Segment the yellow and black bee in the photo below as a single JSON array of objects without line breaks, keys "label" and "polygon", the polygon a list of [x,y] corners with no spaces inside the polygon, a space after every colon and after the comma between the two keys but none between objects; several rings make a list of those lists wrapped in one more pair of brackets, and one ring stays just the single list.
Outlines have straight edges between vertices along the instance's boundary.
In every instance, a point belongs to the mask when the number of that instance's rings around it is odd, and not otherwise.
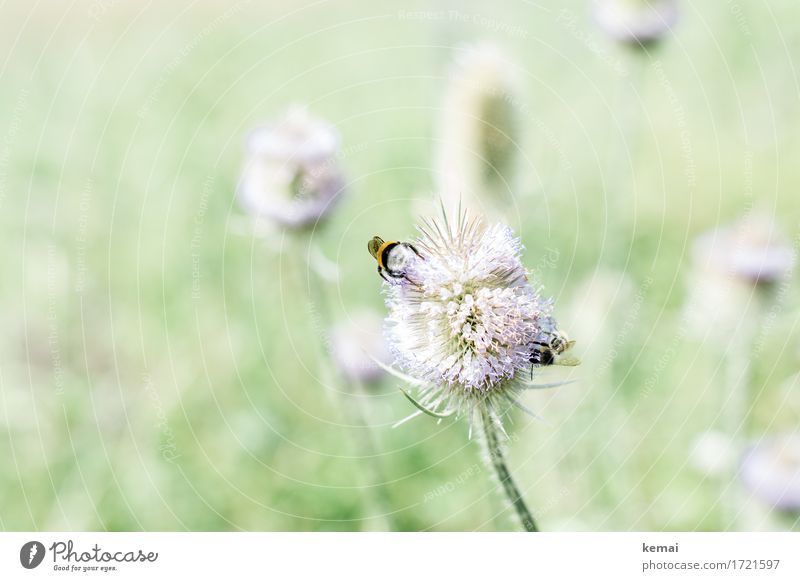
[{"label": "yellow and black bee", "polygon": [[570,340],[564,332],[560,331],[556,331],[543,340],[538,340],[534,342],[529,361],[531,364],[531,379],[533,375],[533,368],[554,365],[573,366],[579,364],[578,360],[573,358],[560,358],[559,356],[568,350],[575,344],[575,340]]},{"label": "yellow and black bee", "polygon": [[412,244],[406,242],[392,241],[386,241],[375,235],[368,243],[368,248],[369,252],[378,262],[378,272],[382,278],[388,282],[391,282],[387,275],[393,279],[399,279],[406,278],[406,267],[412,255],[422,258],[420,254]]}]

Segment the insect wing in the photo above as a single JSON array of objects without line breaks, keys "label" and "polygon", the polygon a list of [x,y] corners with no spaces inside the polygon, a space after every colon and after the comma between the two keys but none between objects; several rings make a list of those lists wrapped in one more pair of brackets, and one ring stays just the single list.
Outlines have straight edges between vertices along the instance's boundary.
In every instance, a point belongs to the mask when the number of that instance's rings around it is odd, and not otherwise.
[{"label": "insect wing", "polygon": [[378,252],[380,248],[383,244],[383,240],[379,237],[375,235],[368,243],[368,251],[374,258],[378,259]]},{"label": "insect wing", "polygon": [[572,367],[580,365],[580,359],[573,357],[559,357],[552,365]]}]

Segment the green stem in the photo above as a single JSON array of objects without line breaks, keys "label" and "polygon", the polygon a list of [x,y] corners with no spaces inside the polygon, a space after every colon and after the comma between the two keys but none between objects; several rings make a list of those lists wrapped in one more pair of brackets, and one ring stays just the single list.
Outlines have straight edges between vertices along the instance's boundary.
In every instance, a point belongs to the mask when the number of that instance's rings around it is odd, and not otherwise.
[{"label": "green stem", "polygon": [[[356,385],[349,395],[342,390],[344,378],[337,372],[332,372],[329,345],[323,340],[318,342],[320,353],[320,375],[332,384],[330,390],[338,394],[338,404],[342,416],[348,424],[361,427],[367,436],[352,438],[353,451],[360,456],[359,462],[366,469],[361,473],[366,491],[365,500],[370,511],[378,514],[374,519],[378,530],[393,530],[389,509],[390,500],[383,484],[386,480],[379,462],[374,434],[366,420],[362,402],[363,391],[362,386]],[[314,242],[309,239],[303,239],[297,242],[299,247],[295,254],[303,256],[306,276],[302,283],[312,309],[316,309],[319,319],[315,323],[318,328],[314,329],[314,334],[323,339],[333,326],[333,316],[326,290],[332,283],[324,278],[313,263]],[[358,402],[353,402],[353,395],[357,395]],[[369,474],[365,479],[364,473]]]},{"label": "green stem", "polygon": [[525,503],[516,485],[513,480],[506,464],[497,430],[488,411],[484,408],[482,412],[482,420],[489,460],[502,486],[508,500],[515,510],[526,532],[538,532],[538,528],[532,515]]},{"label": "green stem", "polygon": [[609,137],[619,143],[611,153],[612,158],[609,163],[610,174],[606,184],[606,206],[609,243],[607,255],[611,261],[623,260],[626,265],[630,259],[631,247],[635,233],[636,217],[635,183],[637,162],[643,158],[644,139],[641,106],[639,100],[643,100],[648,62],[646,54],[637,52],[627,61],[630,74],[620,79],[615,100],[615,109],[621,134],[621,142],[614,131]]},{"label": "green stem", "polygon": [[[727,414],[725,429],[737,452],[743,449],[748,433],[747,427],[752,403],[750,388],[750,382],[752,370],[752,355],[760,314],[759,297],[755,297],[756,303],[743,312],[739,325],[732,334],[725,358],[726,388],[726,399],[723,403],[723,410]],[[741,490],[731,484],[736,481],[737,466],[731,466],[730,471],[730,479],[723,494],[727,530],[737,530],[739,526],[739,517],[743,500]]]}]

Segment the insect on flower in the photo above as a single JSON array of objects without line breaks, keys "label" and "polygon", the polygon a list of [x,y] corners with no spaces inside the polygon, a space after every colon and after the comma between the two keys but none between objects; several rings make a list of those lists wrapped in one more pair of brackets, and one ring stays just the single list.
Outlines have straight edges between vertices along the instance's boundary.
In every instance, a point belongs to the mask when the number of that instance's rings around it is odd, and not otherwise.
[{"label": "insect on flower", "polygon": [[[484,459],[495,475],[525,531],[536,532],[538,527],[510,473],[505,460],[500,432],[506,435],[501,418],[513,406],[535,416],[517,400],[521,390],[555,387],[571,381],[535,384],[527,379],[529,367],[532,376],[534,366],[552,365],[573,344],[558,328],[552,313],[552,301],[541,296],[539,290],[532,285],[521,261],[522,243],[503,223],[487,226],[481,219],[469,219],[460,211],[454,224],[449,221],[443,207],[443,220],[424,221],[415,247],[409,243],[385,242],[376,236],[369,244],[370,253],[378,260],[378,272],[394,277],[386,292],[387,318],[386,337],[397,364],[405,373],[375,361],[384,369],[417,389],[418,397],[401,390],[417,410],[394,427],[423,413],[439,419],[462,414],[468,419],[470,439],[476,419],[482,427]],[[393,261],[394,253],[402,249],[405,254],[396,268]]]},{"label": "insect on flower", "polygon": [[559,331],[552,313],[552,300],[543,297],[531,283],[521,261],[522,243],[504,224],[487,225],[480,219],[470,219],[461,212],[454,223],[446,219],[426,221],[419,228],[421,234],[414,243],[386,242],[376,236],[369,244],[370,253],[378,260],[380,274],[391,277],[386,299],[388,310],[386,336],[396,364],[407,373],[386,369],[418,389],[419,399],[409,398],[419,411],[439,418],[462,413],[472,421],[475,411],[488,414],[497,423],[503,413],[499,406],[510,404],[525,410],[516,397],[521,390],[556,386],[565,383],[535,384],[527,380],[534,368],[553,365],[573,343]]},{"label": "insect on flower", "polygon": [[570,340],[565,332],[555,329],[551,332],[545,332],[533,342],[533,347],[530,356],[531,367],[530,374],[531,381],[533,378],[533,372],[535,367],[544,367],[553,365],[566,366],[576,366],[580,362],[575,358],[569,358],[561,357],[561,355],[570,349],[575,344],[575,340]]},{"label": "insect on flower", "polygon": [[378,272],[381,277],[388,282],[392,282],[385,276],[387,275],[393,279],[401,279],[406,277],[406,270],[409,262],[415,258],[422,258],[417,249],[410,243],[394,241],[386,241],[375,235],[368,243],[368,248],[369,252],[378,262]]}]

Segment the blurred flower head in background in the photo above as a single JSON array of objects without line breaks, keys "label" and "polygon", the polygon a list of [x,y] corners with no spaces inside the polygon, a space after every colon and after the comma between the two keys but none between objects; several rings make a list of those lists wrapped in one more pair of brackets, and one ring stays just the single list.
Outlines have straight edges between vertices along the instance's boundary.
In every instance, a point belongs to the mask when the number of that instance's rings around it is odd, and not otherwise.
[{"label": "blurred flower head in background", "polygon": [[740,466],[740,473],[742,481],[755,497],[767,504],[780,510],[791,511],[800,511],[800,435],[793,433],[762,440],[751,447],[745,454]]},{"label": "blurred flower head in background", "polygon": [[770,289],[777,283],[789,277],[794,266],[795,259],[794,252],[770,217],[760,213],[753,213],[731,225],[713,230],[699,236],[695,241],[692,254],[692,271],[689,281],[690,296],[687,308],[687,321],[695,332],[702,335],[713,329],[726,333],[729,326],[742,320],[747,309],[758,308],[758,301],[753,299],[754,289]]},{"label": "blurred flower head in background", "polygon": [[745,283],[762,285],[777,282],[789,276],[794,264],[795,258],[793,250],[774,222],[767,214],[755,213],[729,226],[713,230],[699,237],[694,246],[694,260],[698,266],[723,276],[727,276]]},{"label": "blurred flower head in background", "polygon": [[510,395],[519,371],[529,373],[532,343],[556,331],[554,319],[550,316],[551,302],[542,298],[529,282],[521,260],[522,245],[507,226],[499,224],[490,226],[478,219],[468,219],[462,214],[456,223],[425,222],[417,246],[421,256],[408,265],[406,278],[388,286],[386,303],[389,310],[387,336],[397,364],[430,387],[423,389],[421,403],[435,407],[443,404],[452,409],[472,409],[475,403]]},{"label": "blurred flower head in background", "polygon": [[442,107],[438,157],[438,189],[447,208],[454,210],[462,200],[467,207],[484,212],[509,202],[514,189],[519,161],[519,146],[520,126],[517,113],[519,86],[516,68],[499,48],[490,44],[477,44],[461,50],[452,66]]},{"label": "blurred flower head in background", "polygon": [[654,43],[666,35],[678,20],[678,0],[593,0],[593,14],[597,23],[604,32],[617,41],[636,46],[643,46]]},{"label": "blurred flower head in background", "polygon": [[344,187],[345,181],[337,159],[340,147],[339,136],[331,124],[310,116],[305,108],[295,105],[276,123],[253,130],[246,140],[246,160],[238,188],[238,197],[243,208],[256,217],[268,219],[288,228],[300,228],[314,224],[324,218],[339,199]]},{"label": "blurred flower head in background", "polygon": [[389,364],[390,354],[382,332],[383,320],[376,312],[366,310],[357,312],[347,319],[335,325],[331,332],[330,339],[330,348],[334,362],[341,374],[348,379],[368,383],[378,381],[385,375],[385,371],[374,362],[377,360]]}]

